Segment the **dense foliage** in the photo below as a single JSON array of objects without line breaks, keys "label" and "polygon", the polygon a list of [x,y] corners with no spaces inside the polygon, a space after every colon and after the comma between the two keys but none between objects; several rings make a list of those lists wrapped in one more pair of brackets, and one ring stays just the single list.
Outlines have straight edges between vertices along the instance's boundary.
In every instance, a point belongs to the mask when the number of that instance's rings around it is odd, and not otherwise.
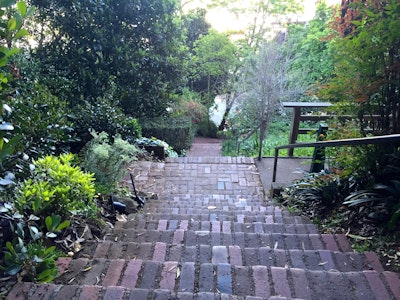
[{"label": "dense foliage", "polygon": [[[399,93],[400,89],[400,4],[396,1],[344,0],[336,14],[322,2],[318,7],[316,18],[307,24],[290,24],[285,32],[284,25],[299,7],[296,0],[248,1],[246,9],[241,1],[211,0],[211,6],[221,6],[236,15],[253,16],[243,31],[227,34],[214,31],[207,22],[205,10],[194,10],[185,14],[177,0],[76,1],[30,0],[31,8],[24,1],[0,0],[0,99],[2,108],[0,124],[0,166],[1,218],[9,223],[11,235],[7,237],[2,265],[6,275],[17,275],[22,280],[50,281],[58,275],[55,260],[59,254],[52,245],[52,240],[70,227],[74,218],[95,217],[98,211],[94,197],[95,189],[102,185],[111,193],[123,175],[123,166],[135,158],[140,148],[148,146],[162,146],[166,155],[185,154],[196,132],[213,137],[221,130],[231,154],[248,155],[268,155],[275,145],[286,143],[289,117],[280,109],[279,103],[285,100],[323,100],[335,103],[332,113],[340,116],[330,121],[328,138],[333,139],[392,133],[400,133]],[[356,223],[356,216],[375,223],[392,232],[398,229],[400,213],[399,163],[398,144],[387,147],[372,146],[329,149],[329,169],[317,174],[311,174],[304,181],[296,183],[288,193],[293,199],[292,205],[313,208],[318,205],[324,212],[318,217],[332,216],[331,211],[342,213],[349,225]],[[226,103],[221,124],[212,124],[208,115],[216,95],[222,94]],[[82,172],[71,154],[61,154],[71,151],[77,153],[81,150],[81,165],[95,175]],[[273,28],[278,23],[282,32],[272,42]],[[280,139],[263,141],[268,128],[270,135],[276,134]],[[273,17],[279,21],[273,25],[268,20]],[[27,44],[28,30],[32,33]],[[15,45],[26,48],[21,52]]]},{"label": "dense foliage", "polygon": [[127,164],[137,159],[136,156],[139,152],[138,148],[124,140],[120,136],[116,136],[112,143],[108,135],[108,134],[104,132],[98,133],[91,131],[93,138],[85,147],[83,151],[83,155],[84,159],[83,164],[84,168],[90,172],[94,173],[96,179],[96,183],[102,185],[112,193],[116,188],[116,184],[122,180],[126,173],[126,168]]},{"label": "dense foliage", "polygon": [[341,8],[341,14],[335,22],[337,32],[341,36],[334,41],[335,51],[337,55],[334,74],[320,90],[319,96],[348,108],[345,112],[351,111],[357,115],[364,135],[368,133],[379,134],[400,133],[400,115],[399,111],[400,85],[399,49],[400,41],[400,3],[396,1],[379,2],[373,1],[345,1]]},{"label": "dense foliage", "polygon": [[103,96],[113,82],[118,88],[115,95],[126,113],[136,117],[143,116],[157,116],[164,113],[172,95],[185,79],[185,46],[183,42],[182,27],[180,20],[176,16],[178,4],[175,0],[115,1],[54,1],[33,0],[32,4],[37,7],[36,22],[41,25],[37,27],[36,35],[38,47],[34,49],[33,55],[42,61],[41,73],[52,77],[63,76],[75,83],[69,91],[68,100],[72,106],[81,103],[82,99],[95,102],[97,98]]}]

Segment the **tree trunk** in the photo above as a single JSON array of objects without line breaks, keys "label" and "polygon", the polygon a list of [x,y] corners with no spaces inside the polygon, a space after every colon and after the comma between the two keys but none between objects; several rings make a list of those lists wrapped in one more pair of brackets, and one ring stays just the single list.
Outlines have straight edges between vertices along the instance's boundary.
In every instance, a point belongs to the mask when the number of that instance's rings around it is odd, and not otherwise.
[{"label": "tree trunk", "polygon": [[260,142],[259,148],[259,152],[258,159],[260,162],[262,157],[263,143],[265,136],[268,125],[264,120],[260,127],[260,131],[259,144]]},{"label": "tree trunk", "polygon": [[220,131],[224,130],[229,116],[231,110],[235,101],[235,94],[233,93],[232,92],[230,96],[226,101],[226,106],[224,114],[220,124],[218,127],[219,132]]}]

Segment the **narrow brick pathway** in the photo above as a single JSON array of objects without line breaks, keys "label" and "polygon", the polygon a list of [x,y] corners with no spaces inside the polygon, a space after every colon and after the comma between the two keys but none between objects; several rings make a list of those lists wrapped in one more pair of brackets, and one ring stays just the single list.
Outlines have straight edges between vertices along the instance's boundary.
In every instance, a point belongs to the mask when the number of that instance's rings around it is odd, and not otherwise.
[{"label": "narrow brick pathway", "polygon": [[[320,235],[310,222],[281,208],[265,197],[258,172],[253,159],[240,157],[191,156],[183,158],[169,158],[164,162],[137,162],[130,167],[136,179],[137,187],[140,191],[158,192],[158,198],[147,202],[142,213],[127,222],[118,222],[113,230],[97,247],[93,253],[87,253],[86,258],[72,259],[64,258],[59,261],[62,276],[52,284],[38,285],[31,283],[17,284],[6,299],[123,299],[127,300],[156,299],[248,299],[400,299],[400,280],[398,274],[384,271],[375,253],[353,253],[345,235]],[[62,286],[61,282],[70,282]]]}]

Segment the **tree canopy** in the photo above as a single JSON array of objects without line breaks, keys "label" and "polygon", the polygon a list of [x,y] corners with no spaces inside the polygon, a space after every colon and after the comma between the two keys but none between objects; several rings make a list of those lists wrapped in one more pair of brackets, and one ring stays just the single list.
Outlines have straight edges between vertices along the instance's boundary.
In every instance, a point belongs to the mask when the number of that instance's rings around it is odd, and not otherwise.
[{"label": "tree canopy", "polygon": [[114,83],[119,87],[117,92],[120,103],[126,112],[135,116],[163,114],[170,98],[170,94],[174,93],[182,84],[186,78],[185,72],[186,50],[181,22],[177,15],[179,8],[177,1],[171,0],[114,1],[108,0],[95,1],[89,0],[78,1],[32,0],[32,4],[38,8],[37,23],[41,25],[37,27],[38,46],[33,55],[42,61],[42,72],[54,76],[63,75],[74,82],[75,89],[71,90],[70,101],[76,104],[81,98],[93,100],[102,95]]}]

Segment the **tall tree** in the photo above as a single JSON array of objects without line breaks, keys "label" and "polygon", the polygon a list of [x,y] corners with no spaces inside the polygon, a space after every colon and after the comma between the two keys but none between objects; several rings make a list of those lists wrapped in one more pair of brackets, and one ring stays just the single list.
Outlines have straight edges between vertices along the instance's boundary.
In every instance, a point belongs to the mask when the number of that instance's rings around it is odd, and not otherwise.
[{"label": "tall tree", "polygon": [[333,7],[328,7],[325,1],[318,4],[315,16],[309,23],[294,23],[289,25],[287,37],[288,42],[293,44],[295,54],[295,58],[291,67],[294,71],[301,72],[308,84],[323,83],[329,78],[333,71],[333,53],[332,38],[334,32],[330,25],[329,25],[333,17]]},{"label": "tall tree", "polygon": [[[335,23],[336,29],[340,36],[335,42],[336,57],[335,74],[321,90],[319,95],[331,101],[342,103],[341,107],[350,107],[351,112],[357,114],[361,125],[361,130],[365,134],[364,129],[372,130],[376,134],[400,133],[400,63],[399,59],[400,53],[400,3],[394,0],[381,2],[372,0],[360,1],[342,1],[341,12]],[[369,115],[379,115],[375,122],[368,122]]]},{"label": "tall tree", "polygon": [[185,78],[185,49],[181,23],[177,16],[179,5],[176,0],[124,0],[120,1],[104,0],[69,0],[65,1],[49,0],[31,0],[38,9],[37,22],[42,25],[38,27],[39,45],[34,53],[43,63],[43,72],[55,76],[62,75],[74,81],[76,89],[72,90],[68,100],[74,105],[82,98],[92,100],[101,95],[115,83],[119,101],[126,112],[137,117],[146,116],[155,116],[163,114],[171,99],[170,95],[180,86]]},{"label": "tall tree", "polygon": [[238,63],[236,46],[232,43],[227,35],[219,33],[214,30],[210,30],[209,34],[200,37],[194,44],[193,53],[194,51],[193,64],[191,76],[191,88],[198,93],[202,94],[208,107],[213,103],[215,97],[220,94],[226,93],[231,73]]},{"label": "tall tree", "polygon": [[211,25],[207,22],[206,17],[206,9],[196,9],[190,11],[187,13],[182,15],[182,19],[183,25],[186,31],[186,44],[191,52],[192,51],[195,43],[200,37],[208,34],[211,27]]},{"label": "tall tree", "polygon": [[242,77],[239,83],[237,92],[240,117],[242,122],[241,126],[244,130],[246,135],[245,140],[259,130],[260,145],[258,158],[261,159],[262,155],[262,147],[266,132],[272,117],[279,110],[279,102],[288,99],[292,99],[302,94],[304,89],[299,80],[295,80],[290,72],[290,68],[293,58],[293,54],[275,41],[273,42],[265,43],[254,57],[248,60],[245,67],[242,71]]}]

